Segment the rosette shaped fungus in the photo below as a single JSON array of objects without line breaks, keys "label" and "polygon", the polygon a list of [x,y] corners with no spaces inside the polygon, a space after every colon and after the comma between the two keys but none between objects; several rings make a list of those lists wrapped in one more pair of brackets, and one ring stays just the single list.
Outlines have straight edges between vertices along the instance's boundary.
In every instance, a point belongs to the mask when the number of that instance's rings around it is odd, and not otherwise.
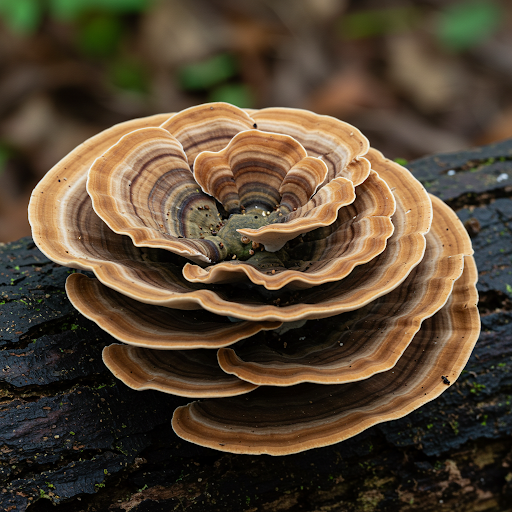
[{"label": "rosette shaped fungus", "polygon": [[287,454],[339,442],[377,423],[401,417],[439,395],[461,372],[479,335],[475,268],[470,239],[454,212],[440,200],[429,195],[409,171],[370,148],[367,140],[356,128],[334,118],[296,109],[276,108],[245,111],[225,103],[215,103],[119,124],[83,143],[49,171],[33,192],[28,212],[35,242],[48,257],[62,265],[93,272],[94,277],[71,273],[65,287],[73,306],[122,343],[104,348],[104,361],[113,374],[134,389],[152,389],[200,400],[178,408],[172,425],[179,437],[201,445],[236,453]]}]

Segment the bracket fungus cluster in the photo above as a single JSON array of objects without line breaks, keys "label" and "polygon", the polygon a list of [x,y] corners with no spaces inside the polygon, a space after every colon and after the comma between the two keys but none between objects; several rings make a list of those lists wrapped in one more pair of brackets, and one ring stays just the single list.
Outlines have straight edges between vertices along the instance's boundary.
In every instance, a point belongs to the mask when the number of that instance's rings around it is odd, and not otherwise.
[{"label": "bracket fungus cluster", "polygon": [[235,453],[284,455],[339,442],[377,423],[401,417],[441,394],[460,374],[477,339],[480,327],[475,286],[477,277],[470,239],[454,212],[440,200],[428,194],[410,172],[372,148],[358,129],[334,118],[296,109],[278,108],[243,110],[225,103],[214,103],[119,124],[83,143],[49,171],[33,192],[28,212],[35,242],[48,257],[62,265],[92,272],[95,277],[73,272],[66,283],[67,296],[77,309],[122,343],[106,347],[102,357],[113,374],[134,389],[153,389],[195,399],[174,412],[173,427],[179,436],[193,443]]}]

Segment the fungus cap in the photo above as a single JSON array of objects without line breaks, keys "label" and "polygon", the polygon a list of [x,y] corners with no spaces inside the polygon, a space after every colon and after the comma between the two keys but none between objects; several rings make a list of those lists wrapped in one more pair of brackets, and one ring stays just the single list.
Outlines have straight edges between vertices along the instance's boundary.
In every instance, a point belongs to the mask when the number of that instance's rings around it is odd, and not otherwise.
[{"label": "fungus cap", "polygon": [[403,416],[444,391],[441,374],[454,381],[466,362],[479,334],[475,269],[470,239],[454,212],[437,198],[431,197],[409,171],[372,148],[359,130],[339,120],[298,109],[276,108],[245,111],[225,103],[213,103],[115,125],[80,145],[50,170],[33,191],[28,211],[34,239],[42,252],[59,264],[95,274],[93,278],[79,273],[70,275],[65,288],[73,305],[119,342],[104,349],[104,361],[113,374],[135,390],[153,389],[185,397],[205,399],[177,409],[172,423],[177,434],[191,442],[234,453],[288,454],[341,441],[376,423]]}]

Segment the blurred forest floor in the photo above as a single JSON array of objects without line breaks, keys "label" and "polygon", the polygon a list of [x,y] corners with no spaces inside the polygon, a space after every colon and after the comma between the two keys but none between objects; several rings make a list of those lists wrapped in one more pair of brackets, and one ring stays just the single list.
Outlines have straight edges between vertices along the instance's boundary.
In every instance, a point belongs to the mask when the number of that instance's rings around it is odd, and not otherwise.
[{"label": "blurred forest floor", "polygon": [[26,213],[30,192],[39,179],[64,155],[88,137],[117,122],[161,112],[170,112],[208,101],[227,101],[243,107],[291,106],[335,116],[356,125],[369,137],[371,144],[390,157],[408,160],[431,153],[453,151],[512,137],[512,2],[493,0],[29,0],[0,0],[0,243],[30,234]]}]

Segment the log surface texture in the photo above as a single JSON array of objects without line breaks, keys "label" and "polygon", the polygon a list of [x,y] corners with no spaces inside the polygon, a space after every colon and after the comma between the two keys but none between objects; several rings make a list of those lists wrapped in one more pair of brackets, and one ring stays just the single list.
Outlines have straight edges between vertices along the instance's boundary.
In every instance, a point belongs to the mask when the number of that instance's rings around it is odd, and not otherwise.
[{"label": "log surface texture", "polygon": [[512,510],[512,185],[512,141],[505,142],[454,154],[437,155],[412,162],[409,167],[428,189],[454,207],[472,235],[480,277],[478,288],[481,296],[482,334],[462,377],[439,398],[400,420],[378,425],[341,444],[284,457],[231,455],[192,445],[177,438],[170,426],[173,409],[187,400],[155,392],[135,392],[112,377],[101,361],[101,349],[114,340],[74,310],[65,296],[64,282],[71,270],[54,264],[41,254],[29,238],[0,246],[0,511],[112,511],[116,512],[223,511],[503,511]]}]

